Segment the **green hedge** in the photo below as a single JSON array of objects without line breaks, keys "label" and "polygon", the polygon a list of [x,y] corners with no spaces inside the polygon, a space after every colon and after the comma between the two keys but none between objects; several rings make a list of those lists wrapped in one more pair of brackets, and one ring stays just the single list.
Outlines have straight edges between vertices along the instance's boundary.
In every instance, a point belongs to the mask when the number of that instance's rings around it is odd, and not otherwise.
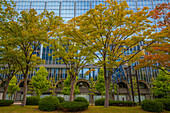
[{"label": "green hedge", "polygon": [[50,96],[46,96],[40,100],[39,105],[39,109],[43,111],[52,111],[56,110],[59,104],[59,99],[56,97]]},{"label": "green hedge", "polygon": [[82,97],[78,97],[73,100],[76,102],[82,102],[86,103],[87,107],[89,106],[89,103],[86,98]]},{"label": "green hedge", "polygon": [[147,100],[142,101],[141,105],[143,110],[151,112],[162,112],[163,110],[163,104],[162,103],[155,100],[151,100],[145,99]]},{"label": "green hedge", "polygon": [[138,104],[136,102],[128,101],[118,101],[110,100],[109,102],[109,106],[136,106]]},{"label": "green hedge", "polygon": [[0,106],[9,106],[13,104],[15,102],[12,100],[0,100]]},{"label": "green hedge", "polygon": [[65,102],[65,99],[62,97],[56,97],[59,99],[60,103]]},{"label": "green hedge", "polygon": [[[135,106],[138,104],[136,102],[128,101],[122,101],[114,100],[116,101],[112,100],[109,100],[109,106]],[[105,100],[106,99],[99,99],[95,101],[95,106],[104,106]]]},{"label": "green hedge", "polygon": [[99,99],[95,101],[95,106],[104,106],[105,101],[104,97],[103,99]]},{"label": "green hedge", "polygon": [[41,98],[37,96],[28,96],[30,97],[26,97],[26,105],[38,105],[39,102]]},{"label": "green hedge", "polygon": [[166,110],[170,111],[170,98],[163,98],[161,99],[154,99],[157,101],[162,103],[163,104],[163,108]]},{"label": "green hedge", "polygon": [[59,104],[59,109],[66,112],[69,111],[70,112],[74,112],[86,110],[88,107],[86,103],[82,102],[78,102],[72,101],[74,102],[67,101],[69,102],[63,102]]}]

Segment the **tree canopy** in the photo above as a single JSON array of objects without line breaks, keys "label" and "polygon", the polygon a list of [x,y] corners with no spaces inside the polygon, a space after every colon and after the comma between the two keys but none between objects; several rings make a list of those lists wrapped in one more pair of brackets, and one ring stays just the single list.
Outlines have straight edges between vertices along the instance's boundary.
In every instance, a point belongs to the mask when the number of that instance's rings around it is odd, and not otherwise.
[{"label": "tree canopy", "polygon": [[150,13],[152,14],[152,18],[157,22],[156,25],[156,31],[155,35],[157,38],[156,40],[157,42],[146,48],[146,50],[147,54],[143,56],[145,57],[139,61],[140,64],[136,67],[139,68],[148,67],[152,67],[158,69],[162,69],[162,67],[167,68],[169,68],[170,66],[170,61],[169,63],[170,55],[170,45],[169,41],[170,33],[170,12],[167,11],[170,10],[170,3],[164,3],[160,4],[157,4],[155,8]]},{"label": "tree canopy", "polygon": [[[105,103],[105,107],[109,107],[109,88],[111,81],[111,76],[114,72],[114,68],[118,68],[119,66],[124,64],[127,62],[130,64],[134,62],[140,58],[144,53],[145,47],[150,45],[155,42],[155,38],[152,34],[154,31],[150,23],[153,23],[149,19],[150,15],[148,11],[149,7],[145,7],[142,9],[137,9],[137,13],[131,10],[127,10],[128,6],[126,1],[119,2],[112,0],[107,0],[106,6],[103,4],[96,5],[94,9],[91,9],[84,14],[70,20],[70,24],[66,30],[74,38],[73,40],[80,43],[85,47],[88,48],[87,50],[94,54],[96,57],[95,61],[96,65],[103,67],[104,71],[104,76],[106,91]],[[140,49],[136,49],[135,51],[132,51],[132,47],[139,46],[141,42],[145,43],[146,45],[141,46]],[[149,41],[145,39],[150,39]]]}]

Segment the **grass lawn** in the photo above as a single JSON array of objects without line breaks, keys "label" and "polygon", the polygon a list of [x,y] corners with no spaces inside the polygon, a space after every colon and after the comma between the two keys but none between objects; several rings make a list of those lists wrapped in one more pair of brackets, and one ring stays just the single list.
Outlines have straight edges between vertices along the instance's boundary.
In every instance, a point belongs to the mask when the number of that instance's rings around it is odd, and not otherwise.
[{"label": "grass lawn", "polygon": [[[90,107],[86,110],[80,113],[150,113],[148,112],[147,112],[143,110],[142,110],[140,106],[134,107],[120,107],[112,106],[108,108],[106,108],[102,106],[88,106]],[[38,109],[38,106],[28,106],[22,107],[18,105],[11,105],[13,106],[1,107],[0,108],[0,113],[64,113],[60,111],[47,112],[43,112]],[[170,111],[165,111],[162,113],[170,113]],[[81,112],[76,112],[79,113]],[[67,111],[66,113],[68,113]]]}]

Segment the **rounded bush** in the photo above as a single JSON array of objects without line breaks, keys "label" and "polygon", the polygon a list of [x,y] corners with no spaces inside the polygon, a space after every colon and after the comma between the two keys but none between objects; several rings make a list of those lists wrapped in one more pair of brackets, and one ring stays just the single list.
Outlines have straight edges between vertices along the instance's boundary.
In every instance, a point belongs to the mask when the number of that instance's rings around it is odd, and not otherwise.
[{"label": "rounded bush", "polygon": [[89,103],[86,98],[82,97],[78,97],[73,100],[76,102],[83,102],[87,104],[87,108],[89,105]]},{"label": "rounded bush", "polygon": [[168,100],[166,100],[164,106],[165,104],[165,110],[170,111],[170,99]]},{"label": "rounded bush", "polygon": [[78,102],[72,101],[74,102],[67,101],[69,102],[63,102],[59,104],[59,109],[66,112],[66,111],[73,112],[82,111],[87,109],[88,107],[86,103],[82,102]]},{"label": "rounded bush", "polygon": [[164,98],[160,99],[154,99],[157,101],[162,103],[163,104],[163,108],[166,110],[170,111],[170,99],[168,98]]},{"label": "rounded bush", "polygon": [[62,97],[56,97],[59,99],[60,103],[65,102],[65,99]]},{"label": "rounded bush", "polygon": [[37,96],[28,96],[30,97],[26,97],[26,105],[38,105],[39,102],[41,98]]},{"label": "rounded bush", "polygon": [[142,101],[141,105],[143,110],[153,112],[162,112],[163,110],[163,104],[162,103],[155,100],[149,100],[145,99],[147,100]]},{"label": "rounded bush", "polygon": [[95,101],[95,106],[104,106],[105,101],[104,97],[103,99],[99,99]]},{"label": "rounded bush", "polygon": [[0,106],[9,106],[13,104],[15,102],[12,100],[0,100]]},{"label": "rounded bush", "polygon": [[50,96],[46,96],[40,100],[39,103],[39,109],[43,111],[53,111],[57,109],[59,103],[59,99],[56,97]]}]

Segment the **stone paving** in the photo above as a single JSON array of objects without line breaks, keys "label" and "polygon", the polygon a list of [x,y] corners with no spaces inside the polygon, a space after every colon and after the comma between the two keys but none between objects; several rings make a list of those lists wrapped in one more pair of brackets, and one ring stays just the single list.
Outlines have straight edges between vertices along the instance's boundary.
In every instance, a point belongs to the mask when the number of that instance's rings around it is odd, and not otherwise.
[{"label": "stone paving", "polygon": [[12,104],[15,105],[21,105],[21,101],[16,101]]}]

